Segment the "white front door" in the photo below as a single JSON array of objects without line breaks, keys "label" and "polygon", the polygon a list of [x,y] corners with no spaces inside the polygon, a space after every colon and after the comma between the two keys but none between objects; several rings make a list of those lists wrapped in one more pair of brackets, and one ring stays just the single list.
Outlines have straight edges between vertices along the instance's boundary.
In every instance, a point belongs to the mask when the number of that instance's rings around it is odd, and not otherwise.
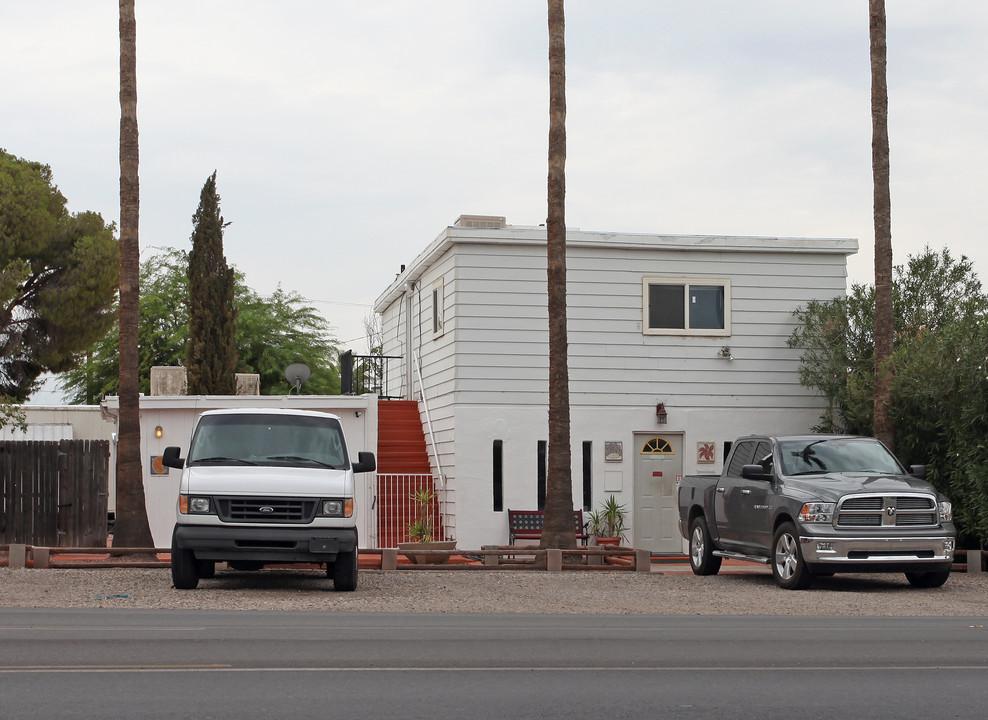
[{"label": "white front door", "polygon": [[661,433],[657,434],[636,434],[634,531],[634,547],[660,553],[680,553],[683,546],[678,527],[678,512],[677,481],[682,477],[682,434]]}]

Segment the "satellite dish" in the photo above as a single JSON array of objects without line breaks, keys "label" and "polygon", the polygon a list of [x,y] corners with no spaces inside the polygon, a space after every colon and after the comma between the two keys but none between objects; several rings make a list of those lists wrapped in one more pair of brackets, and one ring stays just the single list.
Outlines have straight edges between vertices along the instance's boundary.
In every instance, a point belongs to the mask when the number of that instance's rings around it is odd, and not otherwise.
[{"label": "satellite dish", "polygon": [[293,363],[286,368],[285,375],[288,382],[295,388],[296,394],[300,394],[301,385],[309,379],[311,372],[309,367],[303,363]]}]

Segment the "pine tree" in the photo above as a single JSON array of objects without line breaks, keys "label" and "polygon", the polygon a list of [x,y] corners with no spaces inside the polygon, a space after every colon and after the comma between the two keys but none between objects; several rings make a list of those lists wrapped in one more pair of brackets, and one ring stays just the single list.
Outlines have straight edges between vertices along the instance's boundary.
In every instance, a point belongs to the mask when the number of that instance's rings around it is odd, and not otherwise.
[{"label": "pine tree", "polygon": [[196,395],[233,395],[236,390],[235,373],[237,361],[235,328],[236,310],[234,303],[235,274],[232,268],[227,265],[223,250],[223,231],[226,226],[220,213],[220,198],[216,191],[216,172],[214,171],[202,188],[199,206],[193,218],[192,250],[189,254],[189,333],[186,357],[189,393]]}]

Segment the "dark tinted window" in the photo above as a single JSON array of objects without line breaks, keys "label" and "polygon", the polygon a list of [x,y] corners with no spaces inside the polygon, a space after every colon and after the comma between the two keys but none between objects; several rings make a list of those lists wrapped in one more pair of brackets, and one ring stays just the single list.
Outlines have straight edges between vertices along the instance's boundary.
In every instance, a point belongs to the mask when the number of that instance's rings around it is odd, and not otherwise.
[{"label": "dark tinted window", "polygon": [[741,477],[741,472],[744,465],[748,464],[752,464],[756,445],[755,441],[744,441],[737,443],[729,465],[727,475],[734,477]]},{"label": "dark tinted window", "polygon": [[684,285],[675,285],[649,284],[649,307],[648,312],[650,328],[681,329],[685,327],[684,298]]}]

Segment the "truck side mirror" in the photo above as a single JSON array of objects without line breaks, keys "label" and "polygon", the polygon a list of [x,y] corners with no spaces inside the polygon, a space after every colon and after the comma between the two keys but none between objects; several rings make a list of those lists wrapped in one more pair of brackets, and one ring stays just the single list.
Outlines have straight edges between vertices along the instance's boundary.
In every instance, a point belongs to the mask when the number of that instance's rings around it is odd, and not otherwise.
[{"label": "truck side mirror", "polygon": [[771,481],[774,476],[770,473],[765,473],[763,468],[761,465],[753,464],[748,465],[743,465],[741,475],[745,479]]},{"label": "truck side mirror", "polygon": [[358,454],[358,462],[352,464],[353,473],[371,472],[376,470],[376,460],[373,452],[361,451]]},{"label": "truck side mirror", "polygon": [[179,456],[181,451],[179,447],[170,446],[165,448],[162,460],[162,464],[167,467],[179,469],[184,469],[185,460]]},{"label": "truck side mirror", "polygon": [[911,465],[909,468],[909,474],[914,477],[918,479],[925,480],[927,475],[926,465]]}]

